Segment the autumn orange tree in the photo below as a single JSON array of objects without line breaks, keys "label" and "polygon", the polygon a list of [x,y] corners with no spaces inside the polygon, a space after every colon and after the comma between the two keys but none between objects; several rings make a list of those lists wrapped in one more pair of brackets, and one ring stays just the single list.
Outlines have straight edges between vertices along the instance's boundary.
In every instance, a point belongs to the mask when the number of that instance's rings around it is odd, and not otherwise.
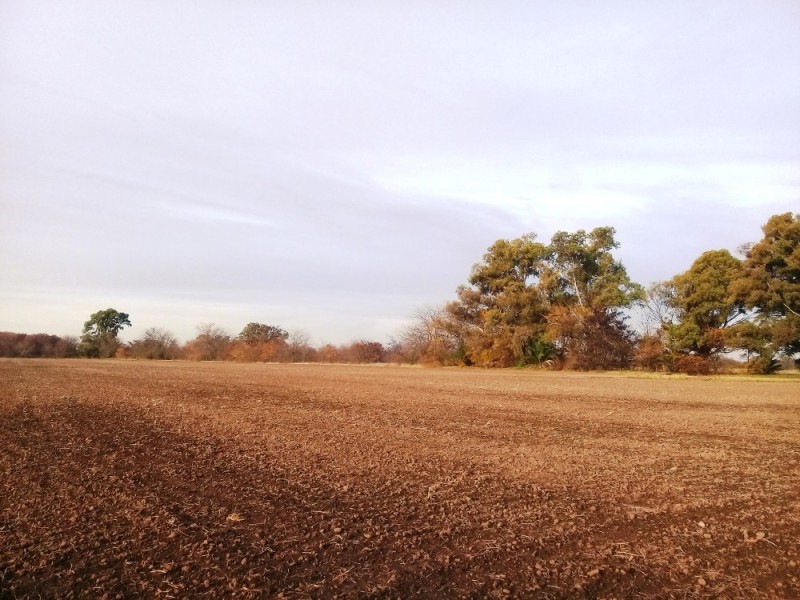
[{"label": "autumn orange tree", "polygon": [[385,361],[386,355],[384,346],[379,342],[367,340],[357,340],[345,347],[341,353],[341,356],[345,357],[347,362],[352,363],[379,363]]},{"label": "autumn orange tree", "polygon": [[287,355],[287,339],[289,335],[282,327],[255,322],[246,324],[229,349],[229,354],[233,360],[249,362],[260,361],[267,362],[280,360]]},{"label": "autumn orange tree", "polygon": [[458,333],[459,328],[452,320],[444,307],[425,306],[418,309],[413,316],[412,320],[400,333],[399,339],[393,344],[392,354],[400,361],[415,364],[425,364],[454,365],[463,363],[464,356],[463,349],[463,341]]},{"label": "autumn orange tree", "polygon": [[143,337],[130,343],[127,350],[129,354],[135,358],[158,360],[172,360],[180,357],[181,350],[175,337],[169,332],[164,329],[155,327],[151,327],[146,330]]},{"label": "autumn orange tree", "polygon": [[197,327],[198,334],[194,339],[189,341],[184,345],[183,352],[184,356],[192,360],[205,361],[215,361],[229,359],[229,352],[231,345],[231,337],[225,330],[213,323],[204,323]]}]

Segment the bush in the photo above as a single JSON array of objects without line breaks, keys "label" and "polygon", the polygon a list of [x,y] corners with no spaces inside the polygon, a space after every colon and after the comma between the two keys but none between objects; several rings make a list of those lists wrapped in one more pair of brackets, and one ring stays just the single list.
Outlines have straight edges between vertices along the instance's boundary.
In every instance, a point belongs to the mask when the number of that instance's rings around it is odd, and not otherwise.
[{"label": "bush", "polygon": [[709,375],[712,371],[712,365],[708,358],[696,355],[687,355],[679,358],[675,361],[674,368],[676,372],[692,375]]},{"label": "bush", "polygon": [[773,374],[782,368],[781,361],[768,355],[762,355],[748,361],[747,368],[748,373],[765,375],[768,374]]},{"label": "bush", "polygon": [[231,338],[223,329],[211,323],[198,325],[198,336],[194,339],[186,343],[182,352],[187,359],[200,361],[217,361],[226,359],[231,345]]},{"label": "bush", "polygon": [[548,317],[548,327],[551,337],[560,342],[565,354],[564,361],[565,368],[579,370],[608,370],[629,368],[633,360],[636,343],[635,335],[626,323],[626,317],[618,311],[602,309],[598,310],[578,309],[553,310],[552,317]]},{"label": "bush", "polygon": [[656,371],[661,371],[668,367],[670,362],[670,358],[664,343],[658,335],[645,335],[638,343],[634,356],[634,362],[635,366],[643,370]]},{"label": "bush", "polygon": [[136,340],[130,344],[127,350],[129,355],[139,359],[160,360],[172,360],[180,357],[180,348],[177,341],[171,333],[159,328],[148,328],[143,338]]},{"label": "bush", "polygon": [[385,362],[385,349],[381,343],[367,340],[359,340],[351,344],[345,351],[349,362],[352,363],[378,363]]}]

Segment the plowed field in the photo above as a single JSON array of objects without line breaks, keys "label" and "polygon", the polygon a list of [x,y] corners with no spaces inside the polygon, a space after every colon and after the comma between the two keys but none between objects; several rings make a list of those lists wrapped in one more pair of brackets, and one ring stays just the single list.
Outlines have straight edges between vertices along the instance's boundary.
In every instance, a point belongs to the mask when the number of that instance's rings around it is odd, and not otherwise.
[{"label": "plowed field", "polygon": [[800,382],[650,378],[513,371],[346,366],[10,360],[0,362],[0,598],[352,598],[800,598]]}]

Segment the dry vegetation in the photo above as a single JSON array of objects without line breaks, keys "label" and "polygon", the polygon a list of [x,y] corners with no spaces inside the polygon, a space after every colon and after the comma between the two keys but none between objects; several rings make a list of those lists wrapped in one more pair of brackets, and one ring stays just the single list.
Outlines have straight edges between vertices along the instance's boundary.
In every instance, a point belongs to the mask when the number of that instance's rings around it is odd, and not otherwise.
[{"label": "dry vegetation", "polygon": [[151,598],[347,597],[716,598],[798,598],[800,592],[800,384],[791,381],[699,380],[509,371],[293,365],[6,360],[0,366],[0,598],[72,597]]}]

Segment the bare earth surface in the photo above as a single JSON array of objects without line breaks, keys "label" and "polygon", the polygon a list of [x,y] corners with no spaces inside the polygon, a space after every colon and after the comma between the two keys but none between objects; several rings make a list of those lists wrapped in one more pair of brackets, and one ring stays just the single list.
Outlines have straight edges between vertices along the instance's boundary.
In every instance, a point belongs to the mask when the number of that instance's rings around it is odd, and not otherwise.
[{"label": "bare earth surface", "polygon": [[682,379],[458,369],[73,361],[0,361],[0,598],[307,598],[362,597],[383,598],[800,598],[800,382]]}]

